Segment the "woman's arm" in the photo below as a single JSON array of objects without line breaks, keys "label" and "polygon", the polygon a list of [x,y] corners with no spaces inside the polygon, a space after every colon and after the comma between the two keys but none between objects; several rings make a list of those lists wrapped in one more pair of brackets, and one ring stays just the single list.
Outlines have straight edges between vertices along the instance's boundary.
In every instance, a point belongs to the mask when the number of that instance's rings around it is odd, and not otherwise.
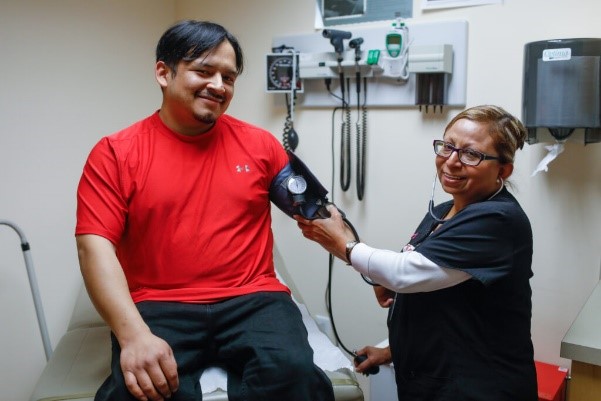
[{"label": "woman's arm", "polygon": [[352,262],[353,268],[374,282],[396,292],[423,292],[432,291],[456,285],[471,278],[469,274],[456,269],[445,268],[437,265],[416,251],[406,252],[397,252],[372,248],[362,243],[355,245],[350,255],[350,261],[346,257],[346,243],[355,239],[352,231],[344,221],[341,214],[335,206],[331,205],[327,208],[332,217],[325,219],[308,220],[295,215],[299,227],[305,237],[319,243],[329,252],[345,262]]}]

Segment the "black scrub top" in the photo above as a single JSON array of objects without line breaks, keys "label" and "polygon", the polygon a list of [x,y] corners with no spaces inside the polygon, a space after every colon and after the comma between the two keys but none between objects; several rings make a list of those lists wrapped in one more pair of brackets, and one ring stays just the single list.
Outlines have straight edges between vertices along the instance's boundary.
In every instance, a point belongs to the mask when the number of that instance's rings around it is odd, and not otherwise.
[{"label": "black scrub top", "polygon": [[[507,190],[503,190],[492,199],[469,205],[435,230],[438,224],[428,213],[418,227],[409,244],[431,261],[442,267],[457,269],[469,273],[473,278],[456,286],[436,291],[397,295],[389,315],[390,342],[397,383],[399,400],[424,401],[462,400],[511,401],[536,401],[538,397],[531,334],[531,291],[529,280],[532,276],[532,233],[530,222],[517,201]],[[434,209],[435,216],[444,216],[452,206],[452,202],[445,202]]]}]

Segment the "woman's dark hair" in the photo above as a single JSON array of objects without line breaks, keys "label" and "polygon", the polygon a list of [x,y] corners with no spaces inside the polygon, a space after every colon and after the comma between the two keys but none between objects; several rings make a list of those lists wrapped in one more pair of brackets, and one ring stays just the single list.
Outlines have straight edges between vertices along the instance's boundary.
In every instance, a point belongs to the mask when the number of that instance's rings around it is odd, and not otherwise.
[{"label": "woman's dark hair", "polygon": [[242,73],[244,65],[243,54],[242,50],[236,37],[230,33],[222,26],[218,24],[206,21],[186,20],[179,22],[172,26],[163,34],[158,43],[156,49],[156,61],[163,61],[175,74],[179,61],[191,61],[196,59],[206,52],[214,49],[219,46],[222,42],[227,41],[232,45],[236,56],[236,68],[238,74]]}]

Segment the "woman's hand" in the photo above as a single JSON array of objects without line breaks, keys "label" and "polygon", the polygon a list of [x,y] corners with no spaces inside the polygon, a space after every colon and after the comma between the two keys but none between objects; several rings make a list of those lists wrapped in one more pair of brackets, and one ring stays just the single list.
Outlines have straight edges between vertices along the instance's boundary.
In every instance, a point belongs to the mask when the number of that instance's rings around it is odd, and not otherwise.
[{"label": "woman's hand", "polygon": [[356,352],[357,355],[363,355],[367,356],[367,359],[355,366],[357,373],[363,373],[373,366],[377,366],[385,364],[390,364],[392,360],[391,352],[389,347],[384,348],[380,348],[371,346],[367,346]]},{"label": "woman's hand", "polygon": [[306,219],[299,215],[293,216],[302,232],[303,236],[318,243],[329,252],[340,259],[346,262],[346,243],[355,239],[353,232],[344,221],[341,214],[333,204],[329,204],[326,209],[331,213],[331,217],[324,219],[319,218],[312,220]]},{"label": "woman's hand", "polygon": [[373,288],[377,300],[381,307],[387,308],[391,306],[394,301],[395,292],[386,288],[382,286],[374,286]]}]

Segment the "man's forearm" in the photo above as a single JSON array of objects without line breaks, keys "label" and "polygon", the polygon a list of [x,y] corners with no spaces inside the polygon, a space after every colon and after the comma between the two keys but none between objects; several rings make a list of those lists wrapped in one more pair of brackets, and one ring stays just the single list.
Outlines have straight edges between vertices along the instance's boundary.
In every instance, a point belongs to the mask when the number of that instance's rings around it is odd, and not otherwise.
[{"label": "man's forearm", "polygon": [[104,238],[96,235],[81,235],[76,238],[80,268],[89,296],[99,313],[111,328],[120,343],[136,337],[140,332],[149,330],[140,315],[131,298],[124,273],[116,256],[114,247],[111,242]]}]

